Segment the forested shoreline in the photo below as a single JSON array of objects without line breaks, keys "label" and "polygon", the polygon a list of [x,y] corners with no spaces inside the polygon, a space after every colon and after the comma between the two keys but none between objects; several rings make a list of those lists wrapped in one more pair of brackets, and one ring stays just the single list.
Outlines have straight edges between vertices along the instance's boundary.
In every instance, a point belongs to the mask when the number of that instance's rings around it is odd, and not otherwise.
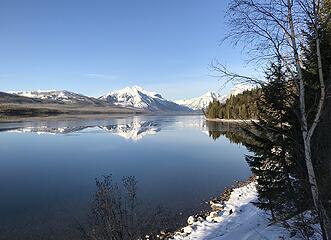
[{"label": "forested shoreline", "polygon": [[232,95],[223,103],[217,100],[215,100],[209,104],[207,108],[203,111],[206,118],[211,119],[229,119],[240,120],[257,119],[259,114],[258,109],[258,101],[261,96],[262,92],[261,88],[256,88],[251,90],[247,90],[237,95]]},{"label": "forested shoreline", "polygon": [[[230,3],[229,9],[228,22],[230,28],[227,38],[232,39],[235,44],[242,43],[255,61],[259,61],[265,77],[245,76],[233,72],[224,65],[218,62],[214,63],[213,68],[223,80],[229,82],[242,81],[255,84],[258,88],[233,97],[222,103],[215,101],[208,106],[204,113],[207,118],[222,119],[255,119],[259,122],[253,122],[253,128],[243,127],[243,131],[251,140],[243,144],[252,152],[246,159],[257,179],[258,201],[257,206],[271,213],[271,223],[278,223],[294,233],[300,235],[302,239],[331,239],[331,165],[330,161],[331,139],[329,132],[331,128],[331,100],[330,96],[331,76],[331,2],[327,0],[321,1],[298,1],[290,0],[277,3],[257,0],[249,1],[235,0]],[[319,229],[314,228],[315,224],[319,224]]]}]

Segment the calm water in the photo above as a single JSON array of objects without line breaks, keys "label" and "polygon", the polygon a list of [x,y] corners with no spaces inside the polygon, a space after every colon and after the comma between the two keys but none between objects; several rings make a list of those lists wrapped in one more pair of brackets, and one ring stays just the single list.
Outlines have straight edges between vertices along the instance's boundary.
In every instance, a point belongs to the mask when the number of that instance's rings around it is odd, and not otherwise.
[{"label": "calm water", "polygon": [[244,157],[246,151],[245,147],[233,143],[223,136],[215,140],[209,136],[209,130],[226,132],[230,127],[226,124],[220,125],[214,124],[213,129],[209,129],[202,116],[144,116],[107,119],[78,119],[33,121],[10,123],[0,123],[0,236],[4,239],[14,238],[23,233],[37,240],[36,233],[44,231],[56,231],[60,229],[68,229],[64,225],[74,219],[81,219],[86,213],[95,189],[94,179],[111,174],[117,179],[130,175],[135,176],[139,183],[139,195],[144,202],[153,205],[162,205],[179,212],[183,212],[184,216],[195,213],[206,207],[205,201],[220,194],[226,186],[231,185],[236,180],[246,179],[251,173]]}]

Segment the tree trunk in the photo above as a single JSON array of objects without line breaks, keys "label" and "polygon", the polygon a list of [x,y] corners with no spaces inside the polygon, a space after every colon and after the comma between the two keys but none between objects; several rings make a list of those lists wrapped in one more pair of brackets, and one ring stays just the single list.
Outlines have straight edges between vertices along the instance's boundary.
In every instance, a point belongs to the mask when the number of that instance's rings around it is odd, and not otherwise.
[{"label": "tree trunk", "polygon": [[311,149],[311,139],[303,134],[304,144],[305,160],[308,174],[309,182],[313,200],[314,205],[318,214],[320,222],[323,238],[323,239],[327,240],[331,240],[330,221],[326,211],[320,199],[320,197],[314,169],[312,162]]},{"label": "tree trunk", "polygon": [[317,125],[320,119],[321,114],[323,107],[325,95],[325,89],[323,77],[322,72],[322,64],[321,60],[318,34],[316,37],[318,63],[321,94],[315,117],[311,127],[309,130],[308,125],[306,108],[305,97],[305,89],[303,76],[299,57],[295,31],[292,13],[293,0],[288,0],[288,21],[290,28],[290,37],[292,45],[293,50],[293,54],[298,77],[297,78],[299,89],[298,96],[299,94],[300,114],[300,121],[304,147],[305,162],[306,164],[308,175],[308,179],[313,200],[314,207],[318,213],[320,223],[323,237],[324,240],[331,240],[331,233],[329,228],[330,222],[327,215],[326,211],[321,201],[317,183],[311,153],[311,140],[314,133]]}]

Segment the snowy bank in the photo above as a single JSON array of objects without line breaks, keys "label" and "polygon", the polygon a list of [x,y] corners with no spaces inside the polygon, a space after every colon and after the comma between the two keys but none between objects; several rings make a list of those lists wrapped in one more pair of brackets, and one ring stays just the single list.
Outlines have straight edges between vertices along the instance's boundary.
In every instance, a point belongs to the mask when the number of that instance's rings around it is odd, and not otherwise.
[{"label": "snowy bank", "polygon": [[275,224],[271,225],[268,219],[270,216],[264,211],[256,207],[252,202],[257,202],[257,195],[256,182],[252,182],[248,184],[234,189],[233,190],[230,195],[229,200],[224,202],[219,208],[221,210],[211,212],[206,219],[190,217],[188,219],[188,226],[182,228],[180,232],[176,232],[174,236],[175,240],[239,240],[262,240],[290,239],[294,240],[301,239],[298,237],[290,237],[288,232],[280,226]]}]

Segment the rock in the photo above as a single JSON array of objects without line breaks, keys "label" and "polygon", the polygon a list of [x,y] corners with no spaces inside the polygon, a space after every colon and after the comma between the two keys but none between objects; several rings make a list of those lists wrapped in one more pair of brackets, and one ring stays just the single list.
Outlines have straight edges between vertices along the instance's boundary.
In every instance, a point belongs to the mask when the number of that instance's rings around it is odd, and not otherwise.
[{"label": "rock", "polygon": [[218,217],[218,215],[219,217],[218,212],[214,211],[212,212],[210,212],[209,216],[212,218]]},{"label": "rock", "polygon": [[195,218],[192,216],[190,216],[187,221],[188,224],[191,225],[195,222]]},{"label": "rock", "polygon": [[210,205],[214,212],[215,211],[219,211],[223,210],[224,207],[223,204],[211,202],[211,204]]},{"label": "rock", "polygon": [[213,217],[207,216],[206,219],[206,221],[211,222],[211,223],[216,221],[212,218]]},{"label": "rock", "polygon": [[199,216],[198,219],[199,223],[200,222],[206,221],[205,220],[203,217]]},{"label": "rock", "polygon": [[193,228],[191,226],[187,226],[183,228],[184,233],[189,234],[193,231]]}]

